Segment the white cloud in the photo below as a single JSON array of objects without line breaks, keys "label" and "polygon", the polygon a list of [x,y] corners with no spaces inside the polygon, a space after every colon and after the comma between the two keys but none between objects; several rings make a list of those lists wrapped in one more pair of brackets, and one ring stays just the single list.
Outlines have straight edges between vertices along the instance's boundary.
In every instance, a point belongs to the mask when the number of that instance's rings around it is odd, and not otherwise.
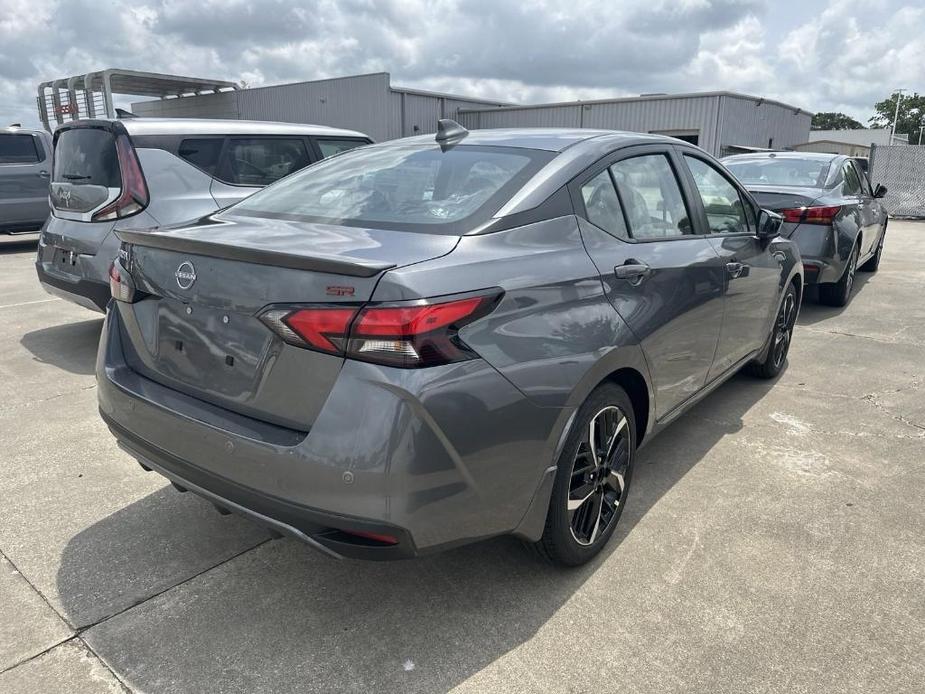
[{"label": "white cloud", "polygon": [[781,100],[812,110],[843,110],[866,122],[872,105],[898,86],[925,92],[925,10],[917,0],[832,0],[820,7],[820,0],[565,0],[208,0],[196,3],[173,0],[111,0],[104,5],[88,0],[0,0],[0,122],[37,122],[33,99],[38,82],[110,66],[244,81],[253,86],[383,70],[391,72],[395,84],[517,102],[548,101],[665,91],[739,90]]}]

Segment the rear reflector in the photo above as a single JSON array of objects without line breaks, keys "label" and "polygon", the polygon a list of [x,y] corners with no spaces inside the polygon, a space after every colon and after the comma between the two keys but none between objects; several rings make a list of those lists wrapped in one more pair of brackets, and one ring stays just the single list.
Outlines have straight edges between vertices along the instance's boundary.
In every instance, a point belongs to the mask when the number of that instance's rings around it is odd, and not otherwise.
[{"label": "rear reflector", "polygon": [[399,540],[393,536],[389,535],[357,530],[342,530],[345,534],[374,541],[375,542],[387,545],[395,545],[399,544]]},{"label": "rear reflector", "polygon": [[126,133],[116,135],[115,144],[122,182],[122,190],[118,198],[113,202],[92,215],[91,221],[103,221],[119,219],[138,213],[147,207],[149,200],[149,195],[145,179],[138,160],[137,155]]},{"label": "rear reflector", "polygon": [[501,295],[499,289],[490,293],[451,300],[434,299],[405,304],[371,305],[364,307],[333,305],[301,307],[274,307],[261,314],[260,319],[289,344],[330,354],[343,355],[359,360],[406,368],[416,368],[450,363],[474,358],[476,354],[458,337],[458,330],[493,310]]},{"label": "rear reflector", "polygon": [[133,303],[140,298],[147,296],[142,292],[137,292],[132,278],[118,259],[110,265],[109,274],[109,284],[112,298],[124,302]]},{"label": "rear reflector", "polygon": [[820,207],[804,207],[782,210],[778,211],[783,217],[785,222],[794,223],[816,224],[827,225],[832,224],[834,219],[841,210],[841,206],[822,206]]}]

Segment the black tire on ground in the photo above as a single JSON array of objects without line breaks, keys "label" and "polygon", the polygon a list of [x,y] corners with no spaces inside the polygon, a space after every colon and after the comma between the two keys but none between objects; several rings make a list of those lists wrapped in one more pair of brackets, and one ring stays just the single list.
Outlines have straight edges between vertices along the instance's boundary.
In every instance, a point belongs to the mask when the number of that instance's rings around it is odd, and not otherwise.
[{"label": "black tire on ground", "polygon": [[752,375],[759,378],[768,379],[776,377],[782,370],[786,360],[792,338],[792,334],[797,312],[796,302],[797,298],[795,287],[790,283],[784,296],[769,338],[770,342],[767,353],[762,361],[750,362],[745,369]]},{"label": "black tire on ground", "polygon": [[[559,458],[557,471],[543,535],[534,547],[541,556],[554,563],[566,566],[576,566],[586,563],[600,552],[612,535],[624,508],[630,484],[636,452],[637,435],[632,401],[622,387],[612,383],[605,383],[594,389],[580,408]],[[588,454],[591,423],[595,419],[595,432],[601,432],[610,442],[602,442],[601,452],[607,447],[611,450],[592,459]],[[570,510],[570,504],[578,504],[581,498],[587,499],[584,503]],[[596,493],[592,489],[600,489],[600,502]],[[617,431],[611,438],[608,432],[613,429]],[[600,466],[595,466],[594,460],[600,460]],[[597,523],[593,521],[596,513]]]},{"label": "black tire on ground", "polygon": [[849,301],[854,284],[854,280],[857,268],[858,253],[859,251],[856,243],[852,249],[847,265],[840,279],[834,283],[827,283],[819,284],[819,298],[821,303],[831,306],[838,307],[845,307]]},{"label": "black tire on ground", "polygon": [[859,269],[864,272],[870,273],[874,273],[878,270],[882,253],[886,230],[886,224],[885,224],[881,234],[877,249],[874,255],[862,265]]}]

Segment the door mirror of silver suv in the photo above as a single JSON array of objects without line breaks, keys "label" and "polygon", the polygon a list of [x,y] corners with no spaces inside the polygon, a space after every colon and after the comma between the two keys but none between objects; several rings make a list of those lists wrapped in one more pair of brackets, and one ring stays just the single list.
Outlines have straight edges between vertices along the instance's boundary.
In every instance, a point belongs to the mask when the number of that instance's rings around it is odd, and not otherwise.
[{"label": "door mirror of silver suv", "polygon": [[762,209],[759,211],[757,235],[759,239],[771,239],[776,237],[780,234],[780,230],[783,220],[782,216],[769,210]]}]

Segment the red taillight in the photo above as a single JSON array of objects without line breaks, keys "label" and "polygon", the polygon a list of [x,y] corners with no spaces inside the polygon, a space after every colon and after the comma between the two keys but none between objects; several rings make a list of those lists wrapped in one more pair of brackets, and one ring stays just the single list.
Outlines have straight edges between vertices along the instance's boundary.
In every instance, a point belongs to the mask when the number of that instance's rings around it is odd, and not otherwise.
[{"label": "red taillight", "polygon": [[120,262],[117,260],[111,264],[109,271],[109,281],[111,296],[118,301],[127,302],[131,303],[135,301],[135,289],[134,284],[129,274],[125,271]]},{"label": "red taillight", "polygon": [[367,306],[363,308],[338,305],[297,308],[273,308],[260,315],[261,320],[290,344],[332,354],[345,355],[355,359],[405,368],[415,368],[449,363],[473,358],[475,353],[458,338],[458,329],[491,311],[501,293],[495,292],[491,294],[446,301],[432,300],[404,305]]},{"label": "red taillight", "polygon": [[794,223],[815,224],[827,225],[832,224],[834,219],[841,209],[839,206],[821,206],[819,207],[804,207],[782,210],[778,212],[783,216],[784,222]]},{"label": "red taillight", "polygon": [[92,221],[105,221],[123,218],[140,212],[148,205],[149,197],[147,186],[136,154],[127,135],[123,133],[116,136],[115,147],[119,164],[122,183],[122,191],[120,195],[115,201],[93,214]]},{"label": "red taillight", "polygon": [[390,535],[357,530],[344,530],[345,534],[369,540],[386,545],[395,545],[399,544],[399,540],[395,537]]}]

